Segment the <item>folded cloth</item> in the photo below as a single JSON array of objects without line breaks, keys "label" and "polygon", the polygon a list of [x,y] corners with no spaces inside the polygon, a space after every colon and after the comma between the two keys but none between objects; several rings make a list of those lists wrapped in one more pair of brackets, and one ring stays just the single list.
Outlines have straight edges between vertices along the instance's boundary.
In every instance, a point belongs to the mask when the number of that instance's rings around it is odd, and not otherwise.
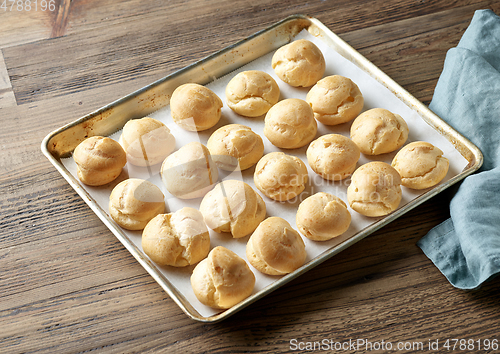
[{"label": "folded cloth", "polygon": [[446,56],[443,71],[439,79],[429,108],[471,141],[484,153],[484,163],[478,172],[467,177],[460,186],[450,202],[450,218],[433,229],[419,241],[418,245],[446,277],[454,287],[465,289],[474,289],[500,272],[500,18],[490,10],[480,10],[475,12],[472,20],[457,47],[449,50]]}]

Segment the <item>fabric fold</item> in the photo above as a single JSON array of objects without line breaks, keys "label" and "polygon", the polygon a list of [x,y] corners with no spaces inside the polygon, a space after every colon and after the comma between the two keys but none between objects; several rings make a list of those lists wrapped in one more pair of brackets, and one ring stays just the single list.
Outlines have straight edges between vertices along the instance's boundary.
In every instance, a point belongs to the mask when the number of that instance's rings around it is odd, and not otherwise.
[{"label": "fabric fold", "polygon": [[479,171],[465,179],[450,202],[450,218],[433,229],[419,241],[418,245],[446,277],[454,287],[465,289],[474,289],[500,272],[500,203],[498,198],[500,194],[500,18],[490,10],[480,10],[475,12],[474,16],[457,47],[449,50],[429,108],[477,146],[484,154],[484,163]]}]

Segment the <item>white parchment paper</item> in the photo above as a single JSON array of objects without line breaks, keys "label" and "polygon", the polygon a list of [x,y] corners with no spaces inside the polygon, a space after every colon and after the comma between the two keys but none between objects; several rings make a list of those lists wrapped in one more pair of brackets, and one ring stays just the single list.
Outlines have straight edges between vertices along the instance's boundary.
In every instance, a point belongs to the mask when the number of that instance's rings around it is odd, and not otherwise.
[{"label": "white parchment paper", "polygon": [[[440,148],[451,162],[448,174],[442,183],[460,173],[468,162],[457,152],[451,143],[424,122],[422,118],[376,80],[329,47],[320,39],[313,36],[304,30],[293,40],[305,38],[315,43],[322,51],[327,62],[325,76],[340,75],[348,77],[358,85],[364,97],[364,110],[378,107],[387,109],[402,116],[409,126],[409,137],[407,142],[422,140],[429,142]],[[195,133],[186,131],[178,127],[171,119],[169,106],[148,115],[165,123],[176,138],[176,150],[190,141],[198,141],[205,144],[212,132],[224,125],[231,123],[237,123],[249,126],[254,131],[262,136],[265,144],[265,153],[280,151],[299,157],[307,164],[305,153],[307,147],[294,150],[282,150],[272,145],[263,135],[264,117],[248,118],[237,115],[230,110],[225,102],[225,88],[230,79],[240,71],[251,70],[261,70],[270,74],[278,83],[281,93],[280,99],[293,98],[305,99],[308,89],[294,88],[281,81],[275,74],[271,66],[271,59],[274,52],[272,52],[207,85],[211,89],[223,100],[222,118],[216,126],[204,132]],[[322,191],[337,195],[347,203],[346,192],[349,179],[337,182],[326,181],[312,171],[308,166],[310,183],[302,194],[294,200],[282,203],[273,201],[261,194],[267,205],[267,216],[279,216],[285,218],[296,230],[295,215],[298,206],[303,199],[315,193]],[[165,267],[157,266],[158,270],[178,289],[201,315],[207,317],[221,312],[199,303],[191,288],[190,277],[194,266],[183,268]],[[156,184],[163,191],[168,212],[173,212],[185,206],[198,208],[201,199],[181,200],[170,195],[163,185],[159,174],[160,164],[146,168],[142,168],[126,164],[123,176],[146,179]],[[352,217],[351,226],[345,234],[333,240],[325,242],[315,242],[303,237],[308,255],[306,263],[334,246],[339,244],[379,219],[365,217],[350,209]],[[245,249],[249,236],[239,239],[233,239],[230,234],[220,234],[210,231],[211,247],[222,245],[232,250],[246,260]],[[104,210],[108,210],[109,195],[112,189],[121,179],[102,187],[91,187],[81,184]],[[242,172],[227,173],[219,169],[219,181],[227,179],[240,179],[254,187],[253,178],[254,167]],[[336,133],[348,136],[351,122],[337,126],[326,126],[318,123],[318,137],[325,134]],[[255,294],[276,281],[280,277],[264,275],[250,266],[256,277]],[[396,152],[375,157],[361,156],[358,165],[375,160],[391,163]],[[400,207],[406,204],[427,190],[415,191],[403,187],[403,197]],[[141,232],[123,231],[141,251]],[[76,177],[76,166],[72,158],[63,159],[64,166]],[[110,136],[117,141],[121,132]]]}]

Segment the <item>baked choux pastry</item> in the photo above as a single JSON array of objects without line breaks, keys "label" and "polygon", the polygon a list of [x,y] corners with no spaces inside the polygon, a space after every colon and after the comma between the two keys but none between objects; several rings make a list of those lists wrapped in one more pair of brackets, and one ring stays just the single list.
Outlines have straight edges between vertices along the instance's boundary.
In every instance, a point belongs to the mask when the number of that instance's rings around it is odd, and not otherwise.
[{"label": "baked choux pastry", "polygon": [[213,91],[206,87],[195,83],[188,83],[177,87],[172,94],[170,101],[171,113],[173,121],[181,127],[189,131],[202,131],[210,128],[217,124],[221,117],[221,109],[223,105],[222,101]]},{"label": "baked choux pastry", "polygon": [[318,81],[307,93],[306,100],[312,108],[314,113],[314,117],[320,122],[326,125],[335,125],[345,123],[350,121],[357,117],[363,108],[364,102],[363,96],[357,85],[349,78],[338,75],[332,75],[324,78]]},{"label": "baked choux pastry", "polygon": [[253,232],[266,215],[266,206],[261,196],[252,189],[252,187],[242,181],[236,180],[226,180],[214,186],[214,189],[207,193],[200,203],[200,210],[208,227],[217,232],[230,232],[234,238],[241,238]]},{"label": "baked choux pastry", "polygon": [[281,101],[274,105],[267,113],[265,117],[264,128],[264,134],[272,144],[280,148],[291,149],[299,148],[306,145],[313,140],[317,132],[317,123],[314,117],[314,113],[308,103],[303,100],[294,98],[290,98]]},{"label": "baked choux pastry", "polygon": [[313,85],[322,78],[325,71],[326,65],[324,57],[320,49],[313,42],[303,39],[292,42],[279,48],[274,54],[272,58],[272,67],[279,78],[290,85],[296,87],[308,87]]},{"label": "baked choux pastry", "polygon": [[363,215],[371,217],[375,217],[387,215],[396,209],[399,205],[402,198],[401,183],[401,178],[398,172],[390,165],[384,162],[376,161],[364,164],[355,171],[351,177],[351,183],[347,190],[347,197],[350,207],[354,210]]},{"label": "baked choux pastry", "polygon": [[304,263],[307,255],[304,243],[299,233],[291,227],[287,221],[279,217],[270,217],[262,222],[253,233],[248,241],[246,248],[246,253],[249,263],[258,270],[263,273],[271,275],[282,275],[290,273],[301,267]]},{"label": "baked choux pastry", "polygon": [[328,193],[320,192],[307,198],[299,205],[296,216],[296,222],[298,230],[306,237],[314,241],[326,241],[345,233],[349,228],[351,221],[351,215],[345,203],[338,197]]},{"label": "baked choux pastry", "polygon": [[152,218],[165,211],[164,195],[156,185],[148,181],[135,178],[131,178],[123,181],[116,185],[112,191],[109,198],[109,210],[111,218],[126,230],[142,230]]},{"label": "baked choux pastry", "polygon": [[108,137],[94,136],[86,139],[77,146],[73,153],[73,158],[77,166],[77,175],[81,182],[90,186],[98,186],[106,184],[116,179],[120,174],[127,161],[125,152],[118,142]]},{"label": "baked choux pastry", "polygon": [[245,261],[234,252],[221,246],[217,246],[209,253],[208,257],[198,263],[194,269],[190,279],[193,291],[199,301],[205,305],[219,309],[228,309],[242,301],[252,294],[255,283],[255,276]]},{"label": "baked choux pastry", "polygon": [[287,201],[299,195],[305,188],[308,178],[308,173],[306,165],[298,158],[281,152],[273,152],[263,156],[259,161],[256,166],[254,174],[254,181],[256,188],[269,198],[279,201]]},{"label": "baked choux pastry", "polygon": [[177,267],[182,267],[194,264],[202,260],[208,255],[210,248],[210,239],[208,229],[204,222],[202,214],[195,208],[185,207],[175,212],[167,214],[159,214],[148,222],[142,233],[142,248],[152,261],[160,265],[167,265]]},{"label": "baked choux pastry", "polygon": [[392,162],[392,166],[399,172],[403,186],[414,189],[423,189],[431,187],[439,183],[447,174],[449,167],[449,161],[446,157],[442,157],[443,153],[440,149],[429,143],[421,141],[410,143],[402,148],[396,155]]},{"label": "baked choux pastry", "polygon": [[226,87],[225,92],[226,97],[229,108],[238,114],[248,117],[256,117],[265,114],[272,106],[278,102],[280,95],[279,87],[275,80],[268,74],[262,71],[255,70],[252,70],[239,73],[230,80]]},{"label": "baked choux pastry", "polygon": [[217,129],[209,138],[207,142],[207,147],[209,150],[213,160],[218,167],[225,171],[245,170],[256,164],[263,155],[264,150],[264,146],[262,138],[248,127],[240,124],[229,124]]},{"label": "baked choux pastry", "polygon": [[138,166],[148,166],[157,164],[163,161],[175,148],[175,138],[170,132],[169,128],[158,120],[147,117],[130,120],[124,125],[122,133],[119,140],[127,155],[127,161],[132,164]]},{"label": "baked choux pastry", "polygon": [[161,167],[160,173],[163,183],[168,191],[177,198],[184,199],[192,199],[202,197],[217,183],[218,177],[218,170],[211,157],[209,150],[202,144],[198,142],[192,142],[185,145],[165,159]]},{"label": "baked choux pastry", "polygon": [[354,171],[360,156],[360,151],[356,144],[349,138],[339,134],[328,134],[320,137],[312,142],[306,151],[308,162],[313,171],[328,180],[332,180],[336,181],[341,180],[351,175]]},{"label": "baked choux pastry", "polygon": [[391,152],[396,150],[402,146],[406,141],[408,137],[409,131],[407,124],[402,117],[385,109],[379,108],[374,108],[360,114],[353,122],[350,132],[351,138],[359,148],[362,153],[368,155],[377,155]]}]

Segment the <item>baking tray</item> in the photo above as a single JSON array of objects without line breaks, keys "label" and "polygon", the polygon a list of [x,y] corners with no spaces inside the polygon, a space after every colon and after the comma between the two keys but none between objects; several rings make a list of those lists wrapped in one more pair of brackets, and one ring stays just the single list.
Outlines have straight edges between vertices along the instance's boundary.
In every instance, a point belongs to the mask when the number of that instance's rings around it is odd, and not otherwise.
[{"label": "baking tray", "polygon": [[[44,154],[61,174],[110,230],[187,315],[193,319],[203,322],[216,322],[228,317],[357,242],[479,169],[483,160],[480,150],[436,115],[384,73],[327,28],[317,19],[302,15],[293,15],[251,36],[132,93],[48,134],[43,141],[41,147]],[[304,30],[330,48],[385,87],[401,102],[417,114],[423,121],[447,140],[466,161],[465,167],[446,181],[420,194],[388,216],[374,219],[371,224],[311,259],[303,266],[294,272],[276,279],[269,285],[263,288],[232,308],[212,315],[202,315],[171,282],[110,217],[94,197],[64,164],[63,159],[70,157],[73,150],[79,143],[88,137],[96,135],[110,136],[119,132],[128,120],[148,116],[168,106],[171,95],[175,88],[184,83],[193,82],[206,85],[270,53],[292,40]]]}]

